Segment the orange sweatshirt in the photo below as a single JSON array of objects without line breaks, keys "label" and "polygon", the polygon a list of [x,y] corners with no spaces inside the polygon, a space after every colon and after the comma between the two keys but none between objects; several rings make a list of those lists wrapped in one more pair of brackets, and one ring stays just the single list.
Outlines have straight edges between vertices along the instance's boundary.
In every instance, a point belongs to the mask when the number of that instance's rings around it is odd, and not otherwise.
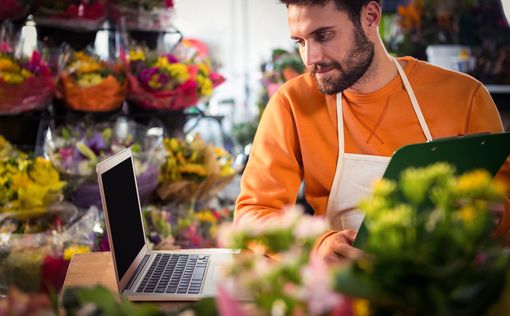
[{"label": "orange sweatshirt", "polygon": [[[325,215],[328,198],[335,173],[338,153],[336,103],[334,95],[328,96],[321,94],[312,75],[307,73],[285,83],[271,99],[263,114],[242,179],[240,195],[237,200],[234,220],[236,224],[246,221],[263,222],[279,216],[284,205],[294,205],[302,179],[306,182],[305,197],[318,216]],[[438,138],[483,132],[500,132],[504,130],[498,111],[487,89],[479,82],[467,75],[446,70],[409,57],[399,59],[407,62],[404,68],[418,101],[433,138]],[[400,77],[396,76],[390,83],[375,92],[367,94],[343,93],[345,148],[347,153],[389,156],[403,145],[422,142],[426,140]],[[497,175],[510,184],[510,160],[508,160]],[[501,233],[510,227],[510,212],[506,213],[498,229]]]}]

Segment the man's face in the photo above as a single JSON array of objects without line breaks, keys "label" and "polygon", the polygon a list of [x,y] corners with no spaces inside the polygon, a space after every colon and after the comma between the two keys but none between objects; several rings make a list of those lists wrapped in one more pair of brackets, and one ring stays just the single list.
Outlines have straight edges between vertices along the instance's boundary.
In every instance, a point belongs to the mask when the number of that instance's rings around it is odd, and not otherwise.
[{"label": "man's face", "polygon": [[333,0],[323,6],[304,6],[290,5],[288,9],[288,20],[291,37],[299,46],[301,56],[306,67],[315,75],[320,91],[324,94],[336,94],[350,87],[362,79],[371,65],[374,55],[374,45],[363,32],[360,25],[356,26],[351,20],[346,12],[337,10]]}]

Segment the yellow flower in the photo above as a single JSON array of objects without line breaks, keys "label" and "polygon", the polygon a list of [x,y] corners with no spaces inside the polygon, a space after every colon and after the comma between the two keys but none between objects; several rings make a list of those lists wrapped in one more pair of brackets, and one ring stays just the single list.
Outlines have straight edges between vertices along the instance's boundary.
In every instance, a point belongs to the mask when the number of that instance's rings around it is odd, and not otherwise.
[{"label": "yellow flower", "polygon": [[0,78],[2,78],[6,83],[11,84],[17,84],[21,83],[24,79],[24,78],[21,74],[17,73],[0,72]]},{"label": "yellow flower", "polygon": [[457,192],[461,194],[465,194],[471,192],[476,192],[484,189],[489,187],[491,182],[491,178],[487,171],[481,170],[473,170],[475,171],[468,172],[464,174],[458,178],[457,183],[455,187]]},{"label": "yellow flower", "polygon": [[73,245],[68,247],[64,250],[64,256],[63,254],[64,260],[71,260],[72,257],[76,254],[81,254],[90,252],[90,248],[89,246],[77,245]]},{"label": "yellow flower", "polygon": [[30,177],[35,180],[34,182],[46,187],[50,191],[59,191],[65,186],[65,182],[60,180],[58,171],[52,166],[51,162],[41,157],[36,157],[34,165],[29,172]]},{"label": "yellow flower", "polygon": [[198,75],[196,79],[197,81],[199,92],[200,95],[205,96],[212,94],[213,89],[213,85],[211,80],[207,77],[200,75]]},{"label": "yellow flower", "polygon": [[176,80],[180,83],[182,83],[188,80],[190,75],[189,76],[188,68],[185,64],[179,63],[170,63],[167,58],[163,56],[158,58],[156,62],[153,65],[153,67],[161,68],[165,71],[170,74],[170,76]]},{"label": "yellow flower", "polygon": [[6,58],[0,58],[0,71],[3,72],[17,72],[20,70],[20,66],[11,60]]},{"label": "yellow flower", "polygon": [[459,215],[461,220],[466,223],[470,223],[475,219],[476,211],[472,206],[467,206],[460,209]]},{"label": "yellow flower", "polygon": [[180,173],[194,174],[201,177],[204,177],[208,175],[208,171],[206,167],[204,166],[199,164],[187,163],[179,168]]},{"label": "yellow flower", "polygon": [[370,315],[370,305],[368,300],[362,299],[354,299],[353,304],[353,308],[354,316],[366,316]]},{"label": "yellow flower", "polygon": [[143,51],[143,50],[138,49],[136,50],[130,50],[129,53],[129,60],[132,61],[141,61],[145,60],[145,55]]},{"label": "yellow flower", "polygon": [[203,63],[199,63],[201,64],[198,64],[199,70],[199,72],[203,74],[204,76],[208,76],[210,72],[210,69],[207,64]]},{"label": "yellow flower", "polygon": [[217,221],[216,217],[209,211],[202,211],[204,212],[200,212],[196,213],[196,217],[199,222],[205,222],[212,223],[216,223]]},{"label": "yellow flower", "polygon": [[231,164],[229,164],[222,166],[222,168],[220,170],[220,176],[223,177],[227,177],[235,173],[235,171]]},{"label": "yellow flower", "polygon": [[149,86],[154,89],[159,89],[163,86],[161,82],[159,82],[159,76],[158,74],[154,74],[151,78],[149,82],[148,83]]},{"label": "yellow flower", "polygon": [[187,66],[183,64],[177,63],[173,63],[175,64],[169,64],[167,70],[173,78],[175,78],[178,82],[182,83],[186,82],[189,78],[190,77]]},{"label": "yellow flower", "polygon": [[50,162],[38,156],[35,160],[19,158],[15,161],[11,160],[0,161],[0,207],[16,209],[29,209],[45,207],[50,203],[54,202],[59,195],[66,182],[59,181],[59,175]]},{"label": "yellow flower", "polygon": [[78,81],[77,79],[77,84],[81,87],[89,87],[94,86],[98,84],[103,80],[102,76],[98,73],[86,73],[79,77]]}]

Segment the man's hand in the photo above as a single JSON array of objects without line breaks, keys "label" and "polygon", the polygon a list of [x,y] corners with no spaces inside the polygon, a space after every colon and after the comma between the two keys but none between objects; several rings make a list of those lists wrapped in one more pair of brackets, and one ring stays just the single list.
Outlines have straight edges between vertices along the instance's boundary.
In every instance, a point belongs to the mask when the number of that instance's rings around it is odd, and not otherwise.
[{"label": "man's hand", "polygon": [[327,236],[316,250],[317,256],[322,259],[328,264],[339,264],[344,263],[348,260],[353,260],[358,258],[362,256],[363,252],[359,249],[352,247],[353,242],[356,236],[356,232],[351,229],[339,231]]}]

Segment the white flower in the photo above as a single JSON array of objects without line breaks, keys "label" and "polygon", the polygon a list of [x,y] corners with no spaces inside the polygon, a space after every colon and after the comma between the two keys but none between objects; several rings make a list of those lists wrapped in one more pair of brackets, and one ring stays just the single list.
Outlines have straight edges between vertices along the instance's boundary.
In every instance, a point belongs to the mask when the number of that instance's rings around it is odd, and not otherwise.
[{"label": "white flower", "polygon": [[294,230],[296,238],[304,240],[309,239],[314,239],[321,235],[328,230],[329,224],[325,217],[303,216],[302,221],[298,222]]}]

